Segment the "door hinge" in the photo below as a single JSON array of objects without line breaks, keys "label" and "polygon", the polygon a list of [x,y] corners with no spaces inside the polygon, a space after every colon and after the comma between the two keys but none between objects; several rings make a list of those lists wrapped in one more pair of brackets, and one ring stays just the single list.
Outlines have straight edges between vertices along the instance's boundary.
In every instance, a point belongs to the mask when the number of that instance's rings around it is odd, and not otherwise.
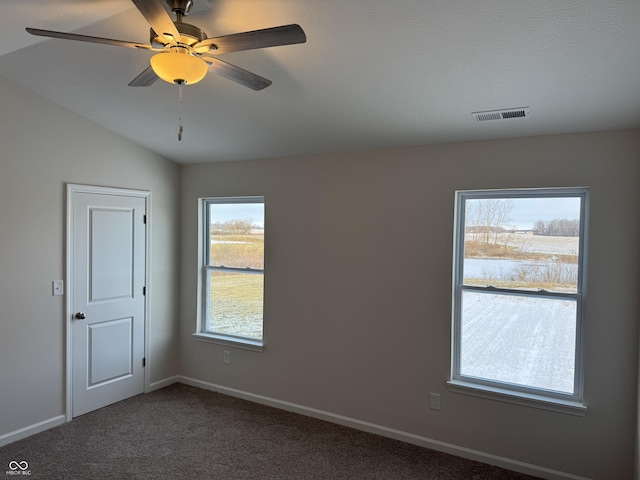
[{"label": "door hinge", "polygon": [[143,357],[142,362],[142,367],[146,367],[146,357]]},{"label": "door hinge", "polygon": [[143,223],[146,224],[147,224],[147,215],[145,215],[147,214],[143,215]]},{"label": "door hinge", "polygon": [[143,296],[146,295],[146,286],[143,286],[142,292]]}]

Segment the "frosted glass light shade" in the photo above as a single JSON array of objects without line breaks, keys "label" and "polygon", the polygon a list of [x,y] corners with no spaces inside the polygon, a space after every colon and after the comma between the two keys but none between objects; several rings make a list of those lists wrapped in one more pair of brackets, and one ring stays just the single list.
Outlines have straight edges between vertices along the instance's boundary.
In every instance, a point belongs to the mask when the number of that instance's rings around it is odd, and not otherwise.
[{"label": "frosted glass light shade", "polygon": [[152,69],[160,78],[169,83],[179,83],[194,84],[200,81],[206,75],[208,68],[207,63],[199,58],[180,52],[169,52],[167,53],[160,53],[153,56],[150,61]]}]

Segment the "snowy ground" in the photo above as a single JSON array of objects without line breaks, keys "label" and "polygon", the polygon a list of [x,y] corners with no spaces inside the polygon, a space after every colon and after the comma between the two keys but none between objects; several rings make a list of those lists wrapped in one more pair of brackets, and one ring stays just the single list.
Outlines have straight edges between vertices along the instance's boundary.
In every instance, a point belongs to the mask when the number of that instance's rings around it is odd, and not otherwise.
[{"label": "snowy ground", "polygon": [[574,373],[576,302],[472,292],[464,292],[461,343],[461,371],[463,375],[479,377],[504,382],[533,386],[550,390],[572,393]]},{"label": "snowy ground", "polygon": [[516,247],[525,252],[556,254],[578,255],[579,237],[571,237],[549,236],[521,234],[500,234],[498,243],[502,243]]},{"label": "snowy ground", "polygon": [[215,319],[215,323],[214,328],[217,333],[227,334],[257,339],[261,339],[263,336],[263,321],[261,315],[246,316],[230,315],[218,315]]}]

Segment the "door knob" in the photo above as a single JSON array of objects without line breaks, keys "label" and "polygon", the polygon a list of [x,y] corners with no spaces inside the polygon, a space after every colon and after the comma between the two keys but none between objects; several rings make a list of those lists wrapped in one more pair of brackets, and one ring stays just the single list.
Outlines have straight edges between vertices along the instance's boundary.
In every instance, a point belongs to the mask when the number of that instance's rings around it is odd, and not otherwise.
[{"label": "door knob", "polygon": [[86,316],[83,312],[79,312],[75,314],[75,318],[81,320],[86,318]]}]

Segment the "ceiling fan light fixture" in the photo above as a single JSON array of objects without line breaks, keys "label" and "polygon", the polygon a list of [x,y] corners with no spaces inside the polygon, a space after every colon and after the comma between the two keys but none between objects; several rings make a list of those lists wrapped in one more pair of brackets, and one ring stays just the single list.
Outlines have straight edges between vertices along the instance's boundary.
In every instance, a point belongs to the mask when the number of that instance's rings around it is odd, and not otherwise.
[{"label": "ceiling fan light fixture", "polygon": [[151,67],[158,77],[167,82],[173,84],[194,84],[203,79],[208,70],[208,64],[203,60],[190,54],[188,50],[181,48],[172,48],[170,52],[159,53],[155,55],[150,59]]}]

